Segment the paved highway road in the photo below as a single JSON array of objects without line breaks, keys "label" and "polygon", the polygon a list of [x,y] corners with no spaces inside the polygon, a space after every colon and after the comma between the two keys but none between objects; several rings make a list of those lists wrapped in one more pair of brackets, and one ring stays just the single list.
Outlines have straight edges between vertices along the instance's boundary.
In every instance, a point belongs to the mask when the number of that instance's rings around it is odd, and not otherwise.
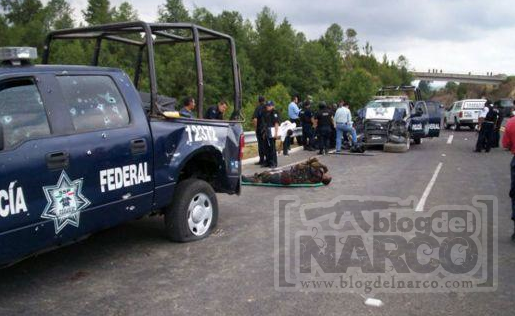
[{"label": "paved highway road", "polygon": [[[421,146],[414,146],[407,154],[394,154],[372,151],[375,156],[325,156],[320,158],[329,168],[334,180],[330,186],[311,189],[288,189],[244,187],[241,197],[219,195],[221,212],[218,228],[210,238],[196,243],[182,244],[169,243],[164,237],[161,217],[150,217],[99,233],[80,243],[26,260],[14,266],[0,271],[0,315],[145,315],[266,314],[409,315],[472,315],[512,315],[515,308],[515,245],[509,241],[514,227],[510,219],[510,202],[508,197],[510,154],[498,148],[489,154],[477,154],[472,152],[475,142],[475,132],[459,132],[444,132],[441,138],[425,141]],[[364,305],[364,296],[356,293],[277,292],[274,287],[274,198],[279,194],[297,194],[303,203],[323,202],[340,195],[374,195],[407,198],[411,196],[426,197],[424,209],[447,204],[470,204],[474,195],[496,195],[499,201],[499,237],[498,242],[499,264],[499,282],[497,291],[488,293],[441,293],[405,294],[380,293],[374,296],[384,302],[382,308]],[[308,158],[307,153],[302,152],[279,160],[282,165]],[[244,173],[251,173],[259,169],[253,166],[247,166]]]}]

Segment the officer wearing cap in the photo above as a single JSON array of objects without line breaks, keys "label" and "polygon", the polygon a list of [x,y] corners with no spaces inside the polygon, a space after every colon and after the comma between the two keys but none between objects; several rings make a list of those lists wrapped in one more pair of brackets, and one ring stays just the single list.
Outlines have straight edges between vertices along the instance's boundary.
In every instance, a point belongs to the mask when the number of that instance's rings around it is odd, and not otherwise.
[{"label": "officer wearing cap", "polygon": [[276,140],[279,136],[278,137],[279,124],[280,120],[278,112],[275,109],[275,105],[273,101],[268,101],[266,104],[263,119],[266,130],[266,166],[272,168],[277,168],[277,163]]},{"label": "officer wearing cap", "polygon": [[264,126],[263,118],[265,113],[265,97],[259,95],[258,100],[258,104],[255,109],[252,118],[255,129],[258,147],[259,160],[256,165],[266,166],[266,145],[267,139],[266,134],[266,130]]},{"label": "officer wearing cap", "polygon": [[330,147],[330,143],[332,131],[332,127],[334,126],[334,122],[331,111],[323,100],[319,105],[319,110],[314,118],[314,124],[317,129],[319,140],[319,154],[327,155]]},{"label": "officer wearing cap", "polygon": [[211,106],[206,112],[205,118],[207,119],[216,120],[223,120],[224,113],[226,112],[228,106],[226,102],[222,100],[218,104],[218,105]]}]

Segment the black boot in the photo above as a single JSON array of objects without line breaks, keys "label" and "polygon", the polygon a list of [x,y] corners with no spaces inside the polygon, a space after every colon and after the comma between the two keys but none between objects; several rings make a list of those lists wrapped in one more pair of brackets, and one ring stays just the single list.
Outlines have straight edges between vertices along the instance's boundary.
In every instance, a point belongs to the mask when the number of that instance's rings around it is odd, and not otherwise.
[{"label": "black boot", "polygon": [[515,242],[515,219],[514,222],[514,232],[512,236],[511,237],[512,242]]}]

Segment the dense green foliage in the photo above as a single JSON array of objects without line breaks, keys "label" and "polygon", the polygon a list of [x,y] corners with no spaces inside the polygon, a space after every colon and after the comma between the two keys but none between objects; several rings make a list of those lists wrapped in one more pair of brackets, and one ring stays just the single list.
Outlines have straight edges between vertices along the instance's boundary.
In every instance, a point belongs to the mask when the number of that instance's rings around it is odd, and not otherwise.
[{"label": "dense green foliage", "polygon": [[[308,40],[303,33],[296,31],[286,18],[280,21],[269,8],[264,7],[254,21],[245,20],[239,12],[225,11],[217,15],[200,6],[189,12],[180,0],[164,0],[164,4],[157,8],[159,22],[189,21],[232,35],[236,41],[243,85],[245,117],[250,117],[258,95],[263,95],[274,100],[283,114],[292,94],[300,94],[302,98],[310,94],[315,101],[324,100],[331,103],[343,98],[355,108],[362,106],[381,85],[393,85],[408,84],[412,81],[407,69],[407,61],[401,55],[397,61],[389,61],[385,55],[380,62],[374,57],[372,47],[369,43],[360,49],[356,31],[350,28],[345,30],[337,24],[330,25],[324,35],[314,40]],[[54,29],[81,26],[73,18],[73,12],[67,0],[50,0],[45,7],[40,0],[0,0],[0,46],[16,45],[37,46],[41,52],[45,33]],[[182,97],[196,94],[196,76],[192,44],[181,44],[172,46],[161,46],[156,49],[156,64],[160,94]],[[202,45],[202,53],[205,82],[205,102],[210,105],[221,99],[232,100],[232,78],[227,46],[221,43],[211,42]],[[88,0],[88,6],[81,13],[86,24],[97,24],[138,19],[137,13],[129,3],[125,2],[117,7],[111,7],[109,0]],[[90,41],[80,42],[61,42],[52,47],[52,63],[67,63],[88,64],[91,59],[94,43]],[[103,43],[100,64],[122,68],[132,76],[137,49],[113,43]],[[141,88],[148,86],[148,80],[144,75]]]}]

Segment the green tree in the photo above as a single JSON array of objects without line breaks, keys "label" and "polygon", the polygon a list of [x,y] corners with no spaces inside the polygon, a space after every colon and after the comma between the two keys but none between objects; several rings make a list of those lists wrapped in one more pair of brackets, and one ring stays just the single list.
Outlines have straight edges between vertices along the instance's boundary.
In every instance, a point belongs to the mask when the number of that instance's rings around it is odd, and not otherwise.
[{"label": "green tree", "polygon": [[73,11],[69,3],[65,0],[50,0],[45,8],[46,14],[46,26],[47,30],[54,30],[58,29],[71,28],[75,25],[72,17]]},{"label": "green tree", "polygon": [[271,87],[266,90],[265,95],[266,99],[273,101],[275,105],[275,109],[279,112],[281,120],[287,119],[287,109],[289,104],[291,100],[291,97],[288,90],[283,84],[278,84]]},{"label": "green tree", "polygon": [[0,43],[8,43],[9,41],[8,35],[9,33],[8,31],[9,29],[6,18],[4,16],[0,15]]},{"label": "green tree", "polygon": [[182,0],[166,0],[165,4],[159,7],[158,13],[160,22],[168,22],[172,23],[177,22],[185,22],[190,20],[189,12],[185,7]]},{"label": "green tree", "polygon": [[333,23],[326,31],[324,35],[323,36],[322,40],[327,43],[333,45],[338,49],[336,50],[342,50],[344,46],[344,32],[340,25]]},{"label": "green tree", "polygon": [[343,44],[343,51],[345,56],[348,56],[356,54],[359,52],[357,33],[353,28],[348,28],[345,32],[346,37]]},{"label": "green tree", "polygon": [[8,33],[9,45],[20,46],[33,46],[41,49],[42,47],[44,37],[47,30],[45,26],[45,11],[42,4],[39,0],[1,0],[0,3],[4,11],[4,18],[8,26]]},{"label": "green tree", "polygon": [[34,18],[39,18],[41,12],[43,8],[41,1],[37,0],[1,0],[0,3],[4,11],[6,12],[5,15],[8,21],[16,26],[21,26],[29,24]]},{"label": "green tree", "polygon": [[457,98],[460,100],[464,99],[466,97],[468,90],[466,85],[461,83],[458,85],[457,92]]},{"label": "green tree", "polygon": [[110,7],[110,3],[109,0],[88,0],[88,5],[86,9],[82,11],[83,16],[85,21],[90,25],[95,25],[108,23],[112,21],[113,16],[113,11]]},{"label": "green tree", "polygon": [[422,95],[423,100],[427,100],[431,98],[432,94],[432,93],[429,82],[424,80],[421,80],[418,85],[418,87]]},{"label": "green tree", "polygon": [[453,93],[457,92],[458,86],[458,84],[456,82],[450,81],[446,83],[445,87],[444,87],[447,92]]},{"label": "green tree", "polygon": [[118,8],[114,8],[113,11],[113,21],[116,22],[134,21],[138,20],[138,16],[137,12],[130,3],[126,2],[122,2],[119,6]]},{"label": "green tree", "polygon": [[373,76],[365,70],[360,68],[357,68],[345,74],[339,88],[340,92],[339,96],[350,104],[353,110],[355,110],[365,105],[375,93],[378,88],[377,80],[375,80]]}]

